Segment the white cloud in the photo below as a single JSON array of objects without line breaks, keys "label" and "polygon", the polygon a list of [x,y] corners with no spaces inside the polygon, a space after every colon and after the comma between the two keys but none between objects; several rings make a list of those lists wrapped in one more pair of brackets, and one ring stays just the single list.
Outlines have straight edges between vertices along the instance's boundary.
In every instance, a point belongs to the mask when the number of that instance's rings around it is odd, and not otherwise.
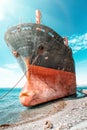
[{"label": "white cloud", "polygon": [[76,52],[83,49],[87,49],[87,33],[85,33],[85,34],[77,36],[75,36],[75,35],[70,37],[69,40],[70,38],[69,43],[70,45],[74,53],[75,52]]},{"label": "white cloud", "polygon": [[9,69],[20,69],[18,64],[16,63],[12,64],[6,64],[3,66]]},{"label": "white cloud", "polygon": [[87,75],[84,74],[84,76],[80,73],[76,73],[77,77],[76,75],[76,80],[77,86],[87,86],[87,78],[86,77]]},{"label": "white cloud", "polygon": [[76,78],[77,86],[87,86],[87,72],[86,74],[87,70],[87,60],[86,60],[76,63]]},{"label": "white cloud", "polygon": [[[13,64],[9,65],[9,69],[8,67],[4,67],[0,68],[0,87],[13,87],[20,79],[24,74],[23,75],[22,70],[21,72],[19,68],[13,69],[12,70],[12,65]],[[18,83],[17,87],[23,87],[23,86],[25,82],[26,78],[25,77]],[[11,65],[11,69],[10,67]],[[7,66],[7,65],[6,64],[6,66]]]},{"label": "white cloud", "polygon": [[0,0],[0,21],[6,20],[10,18],[11,17],[15,16],[15,12],[17,9],[16,10],[17,6],[17,2],[14,1],[16,0]]},{"label": "white cloud", "polygon": [[0,13],[0,21],[4,20],[4,14],[2,13]]}]

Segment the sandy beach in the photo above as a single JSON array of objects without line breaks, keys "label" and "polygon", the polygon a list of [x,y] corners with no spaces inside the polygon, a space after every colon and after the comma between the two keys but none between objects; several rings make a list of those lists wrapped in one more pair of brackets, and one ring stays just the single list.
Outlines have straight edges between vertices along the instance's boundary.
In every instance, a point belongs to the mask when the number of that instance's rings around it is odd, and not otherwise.
[{"label": "sandy beach", "polygon": [[23,113],[21,115],[22,120],[16,123],[12,124],[1,125],[0,128],[0,130],[52,130],[50,129],[55,130],[87,130],[87,97],[75,98],[77,97],[68,97],[61,99],[40,105],[33,108],[32,109],[31,114],[27,114]]}]

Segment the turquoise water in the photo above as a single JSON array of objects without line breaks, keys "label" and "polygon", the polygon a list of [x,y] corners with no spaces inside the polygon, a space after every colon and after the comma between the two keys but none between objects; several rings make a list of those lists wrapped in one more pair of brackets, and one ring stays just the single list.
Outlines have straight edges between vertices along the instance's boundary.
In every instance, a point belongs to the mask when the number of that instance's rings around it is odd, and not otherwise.
[{"label": "turquoise water", "polygon": [[[20,88],[16,88],[14,89],[7,95],[6,96],[6,97],[0,99],[0,124],[12,123],[19,120],[20,112],[24,110],[26,108],[22,106],[19,101],[19,94],[21,90]],[[9,88],[0,88],[0,97],[1,97],[5,94],[11,89]]]},{"label": "turquoise water", "polygon": [[[22,106],[20,103],[19,98],[19,94],[21,90],[20,88],[16,88],[14,89],[7,95],[3,98],[1,98],[3,95],[7,93],[10,89],[11,88],[0,88],[0,124],[6,124],[20,121],[21,120],[21,116],[22,112],[26,111],[25,112],[26,114],[29,110],[30,113],[31,109],[27,109],[27,108]],[[80,97],[84,98],[84,94],[82,94],[79,92],[77,92],[77,97],[75,98],[80,98]],[[87,89],[87,87],[77,87],[77,90]]]}]

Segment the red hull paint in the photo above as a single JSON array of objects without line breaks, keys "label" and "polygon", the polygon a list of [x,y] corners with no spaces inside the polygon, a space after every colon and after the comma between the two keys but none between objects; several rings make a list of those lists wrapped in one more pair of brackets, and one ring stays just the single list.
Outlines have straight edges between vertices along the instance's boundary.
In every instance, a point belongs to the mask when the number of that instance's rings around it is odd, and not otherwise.
[{"label": "red hull paint", "polygon": [[24,86],[24,87],[20,94],[20,101],[23,105],[29,107],[27,106],[31,106],[35,105],[49,101],[63,97],[74,94],[75,92],[76,94],[76,78],[74,73],[68,72],[62,70],[58,70],[54,69],[46,68],[38,66],[30,65],[30,71],[28,71],[26,75],[28,78],[26,79],[28,79],[25,85]]}]

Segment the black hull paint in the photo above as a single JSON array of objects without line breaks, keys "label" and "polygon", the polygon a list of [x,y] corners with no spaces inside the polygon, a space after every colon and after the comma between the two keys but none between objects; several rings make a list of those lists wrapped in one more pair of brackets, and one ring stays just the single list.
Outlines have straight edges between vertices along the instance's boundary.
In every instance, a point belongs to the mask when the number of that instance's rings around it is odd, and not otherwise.
[{"label": "black hull paint", "polygon": [[48,27],[43,25],[39,25],[31,23],[29,24],[25,23],[25,24],[18,25],[10,28],[6,33],[5,35],[5,39],[7,43],[7,44],[11,50],[12,51],[16,50],[19,54],[19,56],[17,59],[21,67],[24,72],[27,70],[26,65],[24,60],[25,58],[29,58],[30,60],[30,64],[37,65],[35,66],[40,66],[48,68],[59,69],[57,70],[62,70],[75,73],[74,61],[72,55],[72,51],[70,47],[65,45],[62,37],[53,30],[52,29]]}]

